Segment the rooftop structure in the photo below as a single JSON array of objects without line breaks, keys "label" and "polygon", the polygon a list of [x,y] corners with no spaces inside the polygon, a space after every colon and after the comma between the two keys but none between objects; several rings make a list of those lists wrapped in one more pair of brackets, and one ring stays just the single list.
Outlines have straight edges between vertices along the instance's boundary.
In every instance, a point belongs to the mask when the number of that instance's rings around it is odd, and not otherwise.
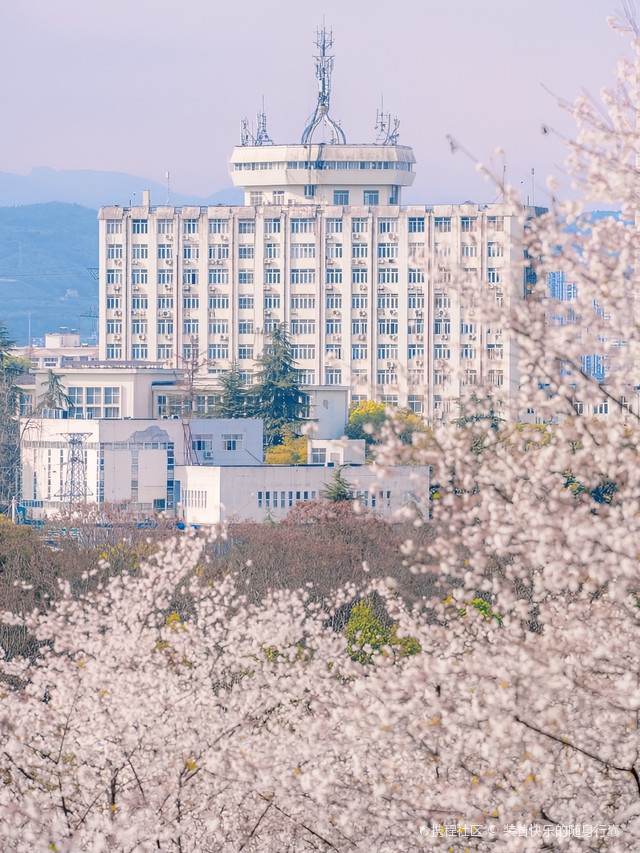
[{"label": "rooftop structure", "polygon": [[[316,43],[320,54],[316,56],[316,76],[318,80],[318,92],[315,110],[303,132],[300,144],[275,145],[266,132],[266,116],[264,112],[258,114],[258,131],[254,137],[247,131],[247,120],[243,122],[241,145],[235,148],[230,161],[231,177],[234,185],[244,190],[246,205],[281,204],[357,205],[372,206],[401,204],[401,188],[413,184],[415,158],[410,147],[397,145],[398,121],[392,125],[390,117],[379,116],[377,127],[382,131],[377,144],[347,144],[345,134],[339,123],[330,117],[331,77],[334,57],[328,53],[333,44],[333,34],[324,28],[316,33]],[[323,130],[328,131],[328,140],[313,141],[314,134]]]},{"label": "rooftop structure", "polygon": [[74,331],[61,330],[60,332],[46,334],[43,346],[33,344],[29,346],[12,348],[12,352],[15,356],[27,359],[34,368],[54,369],[67,367],[71,365],[95,361],[98,357],[98,344],[89,344],[81,341],[80,335]]},{"label": "rooftop structure", "polygon": [[[103,207],[100,212],[100,359],[113,362],[158,363],[174,369],[193,369],[206,397],[215,397],[217,378],[236,360],[246,385],[254,380],[257,359],[274,326],[286,324],[303,385],[345,386],[354,400],[371,397],[391,405],[407,406],[429,418],[447,419],[466,385],[487,384],[494,389],[496,410],[507,415],[511,394],[518,384],[515,344],[503,338],[500,323],[485,323],[479,309],[486,305],[505,307],[527,296],[531,275],[519,242],[524,226],[522,210],[507,204],[401,205],[401,191],[414,180],[415,157],[410,147],[398,144],[398,122],[379,114],[377,143],[348,145],[343,130],[330,114],[332,36],[324,30],[318,33],[316,67],[319,97],[298,144],[274,144],[267,132],[265,114],[261,112],[255,136],[243,125],[242,143],[233,150],[230,163],[232,181],[244,190],[244,206],[189,207],[153,206],[147,192],[138,207]],[[527,208],[524,216],[536,216],[540,209]]]}]

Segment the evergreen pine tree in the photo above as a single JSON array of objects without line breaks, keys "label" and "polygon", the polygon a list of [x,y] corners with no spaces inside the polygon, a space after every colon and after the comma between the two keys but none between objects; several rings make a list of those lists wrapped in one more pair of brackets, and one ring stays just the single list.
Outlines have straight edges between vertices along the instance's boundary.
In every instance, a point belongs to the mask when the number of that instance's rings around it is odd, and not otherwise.
[{"label": "evergreen pine tree", "polygon": [[324,489],[321,494],[322,497],[335,503],[354,500],[354,493],[352,488],[348,481],[342,476],[342,466],[335,470],[333,480]]},{"label": "evergreen pine tree", "polygon": [[258,360],[260,368],[257,375],[256,395],[257,401],[257,416],[263,418],[264,426],[265,446],[280,445],[284,439],[284,428],[288,427],[292,432],[296,433],[296,427],[304,421],[303,415],[306,398],[299,386],[299,372],[296,368],[292,353],[291,344],[284,325],[280,324],[275,327]]},{"label": "evergreen pine tree", "polygon": [[49,370],[47,376],[43,393],[38,405],[39,410],[50,409],[69,409],[72,403],[71,397],[67,394],[60,377],[53,370]]},{"label": "evergreen pine tree", "polygon": [[234,359],[229,370],[220,375],[219,381],[221,396],[214,410],[214,417],[219,418],[238,418],[257,417],[255,404],[249,396],[241,378],[238,363]]}]

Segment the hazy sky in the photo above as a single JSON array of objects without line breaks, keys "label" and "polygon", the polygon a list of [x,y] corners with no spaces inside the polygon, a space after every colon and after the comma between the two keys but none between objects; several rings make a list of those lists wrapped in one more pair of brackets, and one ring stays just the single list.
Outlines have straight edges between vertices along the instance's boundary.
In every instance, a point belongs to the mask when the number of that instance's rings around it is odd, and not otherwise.
[{"label": "hazy sky", "polygon": [[603,85],[611,85],[617,57],[628,53],[628,43],[609,29],[605,20],[621,6],[621,0],[323,0],[82,0],[0,0],[0,171],[26,174],[33,168],[118,170],[161,181],[169,169],[173,189],[204,196],[230,185],[227,162],[244,115],[254,120],[264,95],[270,136],[276,143],[298,142],[315,103],[314,32],[323,20],[333,29],[335,61],[331,115],[340,120],[348,142],[373,142],[376,111],[384,95],[384,107],[400,118],[400,143],[412,145],[418,162],[415,186],[403,199],[420,203],[494,200],[495,194],[462,154],[451,155],[445,135],[452,134],[477,157],[486,161],[498,146],[506,150],[507,179],[531,192],[531,167],[536,171],[535,202],[545,203],[545,177],[560,170],[565,156],[559,139],[540,134],[542,122],[569,134],[573,123],[558,107],[556,95],[571,100],[584,89],[596,95]]}]

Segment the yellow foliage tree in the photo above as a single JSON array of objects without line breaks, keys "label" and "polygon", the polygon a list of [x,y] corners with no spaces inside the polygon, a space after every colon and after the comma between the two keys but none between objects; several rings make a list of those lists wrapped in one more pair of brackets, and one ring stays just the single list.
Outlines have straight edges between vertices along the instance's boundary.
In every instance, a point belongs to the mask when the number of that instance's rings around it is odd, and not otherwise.
[{"label": "yellow foliage tree", "polygon": [[305,436],[295,437],[288,429],[284,435],[283,444],[268,447],[265,452],[265,463],[269,465],[291,465],[306,464],[307,460],[307,439]]}]

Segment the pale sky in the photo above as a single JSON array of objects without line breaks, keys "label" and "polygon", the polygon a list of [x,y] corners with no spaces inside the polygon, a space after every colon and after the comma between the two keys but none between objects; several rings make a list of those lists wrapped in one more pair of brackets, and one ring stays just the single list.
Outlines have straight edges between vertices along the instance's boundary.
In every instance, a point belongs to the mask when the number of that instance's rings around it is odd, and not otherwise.
[{"label": "pale sky", "polygon": [[231,185],[227,164],[244,115],[254,121],[264,96],[270,136],[277,143],[298,142],[315,103],[314,36],[323,19],[335,38],[331,110],[351,143],[374,141],[376,111],[384,95],[384,108],[400,119],[400,143],[412,145],[418,162],[416,182],[403,200],[422,203],[494,200],[496,193],[477,174],[472,163],[461,154],[452,155],[445,135],[452,134],[476,157],[486,162],[498,146],[506,151],[507,180],[531,193],[531,168],[535,168],[535,203],[546,203],[545,179],[560,172],[565,155],[559,138],[540,134],[543,122],[567,135],[573,123],[558,107],[556,95],[572,101],[584,88],[596,96],[603,84],[610,87],[617,58],[630,53],[627,41],[609,29],[605,19],[619,9],[622,0],[326,0],[103,0],[3,0],[0,4],[0,171],[26,174],[33,168],[118,170],[162,182],[168,169],[173,190],[205,196]]}]

